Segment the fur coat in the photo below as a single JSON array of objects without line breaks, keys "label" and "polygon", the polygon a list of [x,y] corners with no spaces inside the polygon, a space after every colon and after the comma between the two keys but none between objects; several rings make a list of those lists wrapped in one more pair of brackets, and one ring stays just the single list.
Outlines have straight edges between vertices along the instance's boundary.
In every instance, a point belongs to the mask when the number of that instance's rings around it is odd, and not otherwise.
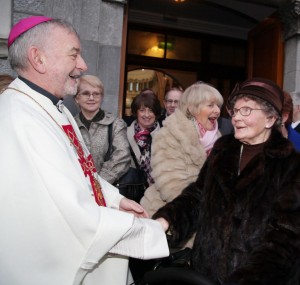
[{"label": "fur coat", "polygon": [[206,159],[207,155],[202,145],[200,144],[197,130],[193,122],[186,117],[178,108],[175,113],[167,117],[163,123],[164,127],[154,136],[152,147],[152,154],[151,159],[152,173],[155,183],[147,189],[140,203],[148,212],[152,216],[158,209],[178,196],[187,185],[196,180],[200,170]]},{"label": "fur coat", "polygon": [[196,236],[193,249],[192,260],[192,268],[217,282],[226,281],[242,285],[299,285],[300,275],[300,154],[295,152],[291,143],[276,130],[272,130],[271,138],[265,143],[263,152],[257,155],[252,159],[238,176],[238,172],[240,157],[241,143],[231,135],[224,136],[216,142],[212,151],[201,171],[196,182],[186,187],[182,194],[155,214],[153,218],[163,217],[170,222],[170,243],[174,244],[196,232]]}]

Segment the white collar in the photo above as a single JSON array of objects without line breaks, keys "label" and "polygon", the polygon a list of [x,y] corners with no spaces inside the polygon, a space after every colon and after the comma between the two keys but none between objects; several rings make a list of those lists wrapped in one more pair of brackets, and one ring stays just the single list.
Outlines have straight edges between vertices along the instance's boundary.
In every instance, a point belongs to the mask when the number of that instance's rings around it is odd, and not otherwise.
[{"label": "white collar", "polygon": [[299,120],[295,122],[292,122],[291,127],[293,128],[297,127],[300,122],[300,120]]}]

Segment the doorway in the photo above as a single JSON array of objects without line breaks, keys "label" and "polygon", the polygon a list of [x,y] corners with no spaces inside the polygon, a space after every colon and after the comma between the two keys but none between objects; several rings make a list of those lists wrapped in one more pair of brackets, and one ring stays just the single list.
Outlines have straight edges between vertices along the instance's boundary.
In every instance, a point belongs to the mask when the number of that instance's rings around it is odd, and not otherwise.
[{"label": "doorway", "polygon": [[183,90],[189,85],[196,82],[197,74],[192,72],[187,74],[185,71],[184,76],[181,72],[174,70],[165,70],[141,68],[136,68],[127,72],[126,93],[124,106],[125,104],[124,116],[131,116],[131,104],[134,97],[140,93],[143,89],[148,88],[152,89],[158,97],[160,101],[162,106],[165,94],[170,88],[176,87]]}]

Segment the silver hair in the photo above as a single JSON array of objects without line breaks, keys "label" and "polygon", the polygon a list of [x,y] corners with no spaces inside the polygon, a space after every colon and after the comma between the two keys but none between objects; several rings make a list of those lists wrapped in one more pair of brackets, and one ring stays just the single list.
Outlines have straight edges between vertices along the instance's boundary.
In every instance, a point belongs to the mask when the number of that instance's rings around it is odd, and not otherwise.
[{"label": "silver hair", "polygon": [[73,26],[69,22],[59,19],[55,19],[41,23],[27,31],[18,37],[10,47],[9,50],[9,61],[12,69],[19,73],[19,72],[28,68],[27,52],[30,47],[34,45],[35,46],[42,48],[54,25],[55,26],[62,27],[68,31],[68,32],[76,34],[79,38],[78,34]]},{"label": "silver hair", "polygon": [[179,103],[179,109],[189,118],[194,117],[201,112],[201,109],[206,102],[213,100],[215,100],[218,106],[221,108],[223,101],[223,97],[216,88],[207,83],[201,82],[197,82],[186,89],[181,96]]},{"label": "silver hair", "polygon": [[99,77],[92,75],[84,75],[80,77],[78,86],[77,95],[76,93],[75,98],[78,94],[81,88],[80,88],[82,83],[85,82],[94,87],[99,88],[99,89],[102,94],[103,97],[104,95],[104,85],[100,79]]}]

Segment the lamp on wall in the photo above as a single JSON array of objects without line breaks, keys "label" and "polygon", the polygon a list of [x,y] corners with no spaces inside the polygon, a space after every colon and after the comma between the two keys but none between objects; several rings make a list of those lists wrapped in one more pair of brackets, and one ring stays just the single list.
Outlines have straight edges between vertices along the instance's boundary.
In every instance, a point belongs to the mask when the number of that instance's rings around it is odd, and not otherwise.
[{"label": "lamp on wall", "polygon": [[158,43],[158,47],[161,49],[172,50],[174,50],[174,44],[172,42],[168,42],[162,41]]},{"label": "lamp on wall", "polygon": [[173,36],[166,35],[162,37],[158,37],[158,44],[157,42],[158,48],[165,50],[170,51],[171,51],[175,49],[175,37]]}]

